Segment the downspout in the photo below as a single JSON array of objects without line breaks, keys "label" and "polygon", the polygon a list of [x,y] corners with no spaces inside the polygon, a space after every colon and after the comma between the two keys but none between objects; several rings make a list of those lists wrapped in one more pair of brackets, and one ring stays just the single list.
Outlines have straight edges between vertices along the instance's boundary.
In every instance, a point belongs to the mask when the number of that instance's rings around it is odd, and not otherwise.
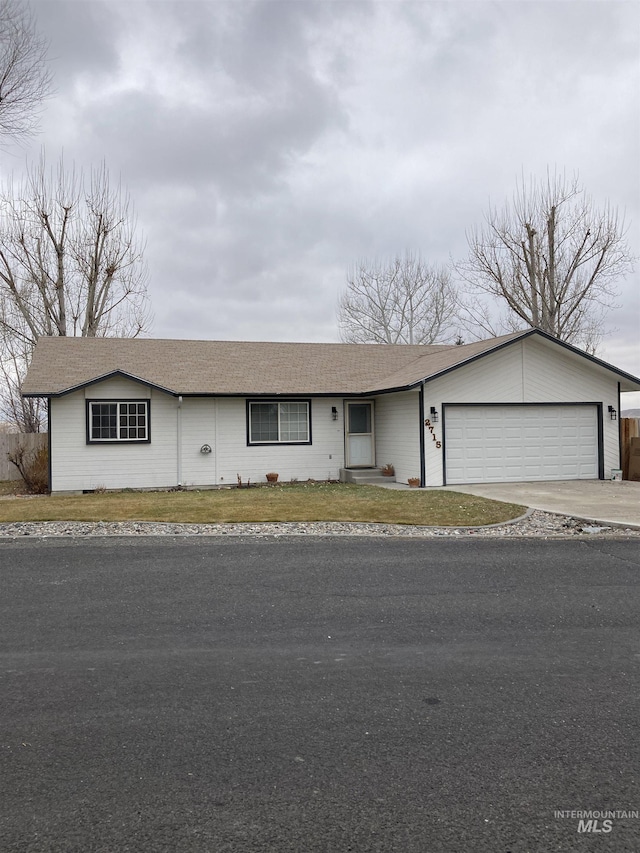
[{"label": "downspout", "polygon": [[425,427],[424,420],[425,422],[424,391],[424,383],[421,383],[419,391],[419,437],[420,459],[420,486],[425,488],[426,480],[425,440]]},{"label": "downspout", "polygon": [[48,448],[47,446],[48,458],[48,473],[49,493],[53,492],[52,485],[52,453],[51,430],[51,397],[47,397],[47,427],[48,435],[47,440]]},{"label": "downspout", "polygon": [[218,468],[218,427],[218,399],[217,396],[214,400],[214,476],[214,482],[217,486],[219,482],[218,477],[219,473]]},{"label": "downspout", "polygon": [[604,480],[605,476],[604,449],[604,403],[597,403],[598,437],[598,479]]},{"label": "downspout", "polygon": [[182,404],[183,400],[182,395],[178,395],[177,422],[177,483],[178,487],[182,487]]}]

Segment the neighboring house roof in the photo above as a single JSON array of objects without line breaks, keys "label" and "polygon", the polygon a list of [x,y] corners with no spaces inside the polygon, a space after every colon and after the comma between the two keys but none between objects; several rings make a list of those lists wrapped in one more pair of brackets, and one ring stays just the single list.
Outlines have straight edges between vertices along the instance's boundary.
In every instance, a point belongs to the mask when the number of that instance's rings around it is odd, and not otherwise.
[{"label": "neighboring house roof", "polygon": [[61,337],[46,337],[39,340],[22,389],[23,396],[59,396],[114,375],[123,375],[175,395],[194,396],[322,395],[363,395],[410,388],[533,334],[558,344],[616,374],[625,381],[622,390],[640,390],[640,380],[596,359],[537,330],[528,330],[465,345],[411,345],[253,342]]}]

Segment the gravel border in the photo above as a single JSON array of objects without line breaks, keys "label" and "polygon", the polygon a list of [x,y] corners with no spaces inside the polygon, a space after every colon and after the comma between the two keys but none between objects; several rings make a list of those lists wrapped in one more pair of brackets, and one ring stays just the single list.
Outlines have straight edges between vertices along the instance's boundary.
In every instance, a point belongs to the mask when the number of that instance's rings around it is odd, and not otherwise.
[{"label": "gravel border", "polygon": [[478,527],[437,527],[375,523],[323,522],[190,524],[149,522],[30,522],[0,523],[0,539],[67,537],[144,536],[256,536],[269,537],[292,536],[349,536],[430,538],[435,537],[530,538],[601,538],[640,537],[640,528],[602,524],[573,517],[534,510],[529,510],[525,515],[501,524]]}]

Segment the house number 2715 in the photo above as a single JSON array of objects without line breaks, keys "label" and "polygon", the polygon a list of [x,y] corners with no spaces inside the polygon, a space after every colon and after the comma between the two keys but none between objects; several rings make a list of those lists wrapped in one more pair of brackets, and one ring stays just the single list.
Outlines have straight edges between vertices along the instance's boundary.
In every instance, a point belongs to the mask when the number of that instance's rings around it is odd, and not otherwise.
[{"label": "house number 2715", "polygon": [[433,441],[436,443],[436,448],[440,449],[442,445],[441,446],[441,441],[437,440],[435,433],[435,428],[431,423],[430,419],[426,418],[425,421],[425,425],[428,429],[432,436]]}]

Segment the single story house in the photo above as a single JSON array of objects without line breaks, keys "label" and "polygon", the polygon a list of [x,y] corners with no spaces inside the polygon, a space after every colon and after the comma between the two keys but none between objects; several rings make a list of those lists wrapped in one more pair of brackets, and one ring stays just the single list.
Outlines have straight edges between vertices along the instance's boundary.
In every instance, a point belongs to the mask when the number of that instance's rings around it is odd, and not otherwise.
[{"label": "single story house", "polygon": [[281,481],[347,479],[349,470],[392,464],[400,483],[416,476],[424,486],[481,482],[610,478],[612,469],[620,468],[619,393],[640,390],[640,380],[537,329],[463,345],[387,345],[49,337],[40,339],[22,389],[25,396],[47,398],[49,411],[50,483],[53,492],[124,488],[211,487],[265,481],[267,472],[278,472]]}]

